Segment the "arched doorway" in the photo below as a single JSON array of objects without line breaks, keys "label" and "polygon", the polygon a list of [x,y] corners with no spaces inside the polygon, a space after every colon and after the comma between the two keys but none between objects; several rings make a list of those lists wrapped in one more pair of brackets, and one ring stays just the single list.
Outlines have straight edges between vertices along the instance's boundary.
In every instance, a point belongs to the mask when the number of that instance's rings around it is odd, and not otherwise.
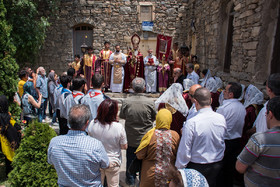
[{"label": "arched doorway", "polygon": [[84,42],[87,46],[92,46],[93,42],[93,26],[86,24],[80,24],[73,27],[73,49],[74,55],[79,54],[81,56],[83,55],[81,51],[81,46]]}]

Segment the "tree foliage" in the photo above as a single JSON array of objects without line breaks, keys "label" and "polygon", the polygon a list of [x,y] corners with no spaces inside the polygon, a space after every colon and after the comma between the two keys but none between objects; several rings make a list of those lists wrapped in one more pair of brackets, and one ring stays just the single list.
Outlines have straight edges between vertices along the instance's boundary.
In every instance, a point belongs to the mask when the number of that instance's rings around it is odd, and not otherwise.
[{"label": "tree foliage", "polygon": [[16,47],[13,44],[13,42],[11,36],[12,26],[7,22],[5,18],[7,13],[5,7],[3,3],[3,0],[0,0],[0,54],[0,95],[6,95],[11,103],[10,106],[13,110],[13,114],[17,113],[18,115],[19,108],[12,102],[15,94],[17,90],[17,84],[18,80],[17,73],[19,68],[13,55],[15,54]]},{"label": "tree foliage", "polygon": [[13,42],[17,49],[15,56],[17,63],[22,64],[26,62],[33,63],[37,55],[39,50],[43,44],[46,36],[46,30],[49,24],[47,17],[39,14],[38,7],[39,3],[49,2],[53,2],[51,1],[29,0],[5,0],[5,6],[8,13],[6,17],[7,21],[12,25],[11,37],[13,40]]},{"label": "tree foliage", "polygon": [[24,131],[24,136],[20,146],[16,152],[16,154],[12,163],[13,169],[8,176],[8,179],[12,186],[48,186],[57,186],[57,175],[54,167],[47,162],[47,150],[51,139],[56,136],[55,131],[46,124],[44,124],[34,121]]},{"label": "tree foliage", "polygon": [[7,96],[10,102],[10,109],[13,115],[18,115],[20,108],[13,102],[13,97],[17,89],[18,78],[17,74],[19,70],[19,66],[24,66],[26,61],[32,63],[34,62],[39,51],[45,40],[47,27],[49,26],[47,15],[43,15],[38,9],[39,5],[41,6],[51,14],[48,15],[54,15],[54,12],[57,11],[57,4],[60,0],[0,0],[0,71],[0,94],[3,94]]}]

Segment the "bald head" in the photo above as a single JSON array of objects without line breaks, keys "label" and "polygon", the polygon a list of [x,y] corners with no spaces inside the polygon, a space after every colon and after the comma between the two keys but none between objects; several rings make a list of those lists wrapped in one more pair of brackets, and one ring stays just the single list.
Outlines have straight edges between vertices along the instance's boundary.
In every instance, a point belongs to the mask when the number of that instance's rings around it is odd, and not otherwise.
[{"label": "bald head", "polygon": [[197,84],[194,84],[194,85],[190,87],[189,93],[192,95],[194,95],[195,91],[199,88],[201,88],[201,85]]},{"label": "bald head", "polygon": [[199,88],[201,88],[201,85],[197,84],[194,84],[194,85],[190,87],[189,92],[190,98],[192,103],[194,103],[194,96],[193,98],[195,91]]},{"label": "bald head", "polygon": [[195,93],[194,94],[194,98],[198,103],[201,107],[206,107],[211,105],[211,95],[210,91],[206,88],[202,88],[204,87],[196,89]]}]

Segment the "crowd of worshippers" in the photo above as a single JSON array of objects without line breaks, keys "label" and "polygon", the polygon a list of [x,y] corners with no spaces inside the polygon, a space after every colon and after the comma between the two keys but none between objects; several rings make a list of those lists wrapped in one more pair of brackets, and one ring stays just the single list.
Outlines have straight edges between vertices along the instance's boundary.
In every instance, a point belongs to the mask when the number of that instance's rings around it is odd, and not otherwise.
[{"label": "crowd of worshippers", "polygon": [[[149,48],[147,57],[144,57],[136,45],[133,49],[123,50],[127,53],[122,53],[121,49],[119,45],[115,45],[115,51],[110,51],[110,42],[105,42],[104,47],[99,54],[90,47],[87,48],[87,52],[80,59],[80,55],[75,55],[74,62],[68,64],[69,67],[74,68],[78,76],[84,77],[87,81],[87,88],[91,87],[91,76],[98,73],[103,75],[104,79],[104,85],[105,91],[120,92],[133,92],[131,85],[132,80],[136,77],[144,78],[146,82],[146,93],[154,93],[158,92],[162,93],[173,83],[182,83],[184,78],[188,78],[192,80],[197,84],[199,80],[200,71],[196,56],[190,55],[188,46],[183,46],[179,48],[178,43],[173,43],[173,48],[167,58],[163,54],[160,59],[153,55],[153,50]],[[207,71],[202,72],[202,78],[206,75]]]},{"label": "crowd of worshippers", "polygon": [[[44,67],[39,67],[35,73],[28,68],[20,72],[19,91],[24,119],[29,122],[35,118],[41,121],[45,120],[45,110],[49,99],[53,123],[58,117],[59,127],[59,135],[51,140],[48,151],[48,162],[54,165],[58,175],[58,185],[63,186],[98,186],[105,183],[109,186],[118,186],[121,161],[121,149],[126,149],[126,184],[135,185],[138,174],[141,186],[232,186],[236,184],[250,186],[280,186],[279,173],[280,159],[280,73],[271,74],[265,83],[266,93],[270,99],[264,103],[264,95],[257,87],[251,84],[247,87],[236,82],[229,82],[225,85],[218,76],[212,78],[208,69],[200,84],[190,77],[182,80],[182,84],[174,83],[166,89],[156,101],[143,94],[147,89],[149,80],[139,77],[133,78],[130,86],[134,93],[122,100],[119,117],[125,120],[125,125],[120,124],[118,120],[118,102],[109,98],[103,90],[106,85],[106,78],[100,73],[93,73],[88,81],[84,76],[77,76],[72,68],[58,78],[54,71],[50,71],[47,79]],[[111,85],[111,90],[119,88],[113,80],[117,77],[112,72]],[[113,56],[114,60],[121,64],[121,59]],[[120,47],[116,46],[116,53]],[[225,86],[223,91],[218,91]],[[88,71],[86,66],[84,72]]]}]

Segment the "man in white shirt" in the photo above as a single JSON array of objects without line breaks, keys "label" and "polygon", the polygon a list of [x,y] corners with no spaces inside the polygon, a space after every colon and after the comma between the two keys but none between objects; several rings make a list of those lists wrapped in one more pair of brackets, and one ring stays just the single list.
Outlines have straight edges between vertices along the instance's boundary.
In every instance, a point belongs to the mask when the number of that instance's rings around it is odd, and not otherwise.
[{"label": "man in white shirt", "polygon": [[196,169],[204,175],[208,182],[210,186],[215,186],[217,176],[222,166],[221,160],[223,159],[225,147],[224,141],[224,137],[226,130],[226,122],[223,116],[213,111],[211,107],[211,95],[209,90],[205,88],[198,88],[194,94],[194,99],[195,105],[198,111],[196,116],[187,121],[186,125],[183,128],[182,137],[179,146],[177,154],[175,166],[179,169],[185,168],[189,168]]},{"label": "man in white shirt", "polygon": [[187,73],[187,78],[192,80],[195,84],[198,84],[199,78],[198,74],[194,71],[194,65],[192,63],[188,63],[187,65],[186,63],[186,68],[188,75]]},{"label": "man in white shirt", "polygon": [[225,186],[233,186],[233,179],[235,171],[235,165],[236,159],[240,151],[240,139],[242,135],[243,128],[245,119],[246,111],[244,105],[237,99],[241,96],[242,90],[241,84],[234,82],[229,82],[224,91],[224,100],[222,105],[217,109],[217,113],[221,114],[225,117],[227,126],[225,137],[225,144],[226,146],[225,155],[223,159],[223,166],[221,174],[217,182],[218,186],[224,187]]},{"label": "man in white shirt", "polygon": [[191,85],[189,92],[189,96],[191,97],[189,97],[192,103],[193,103],[190,109],[189,110],[188,117],[187,115],[187,120],[188,120],[195,116],[197,112],[197,110],[195,106],[195,100],[193,96],[194,96],[195,91],[199,88],[201,88],[201,85],[197,84],[196,84],[192,86]]},{"label": "man in white shirt", "polygon": [[93,88],[90,89],[86,95],[82,98],[81,103],[82,104],[88,105],[90,108],[91,114],[90,121],[95,119],[97,115],[97,110],[99,106],[101,103],[105,98],[102,92],[102,88],[104,87],[104,77],[100,74],[94,74],[92,78],[92,84]]},{"label": "man in white shirt", "polygon": [[[266,83],[266,92],[270,99],[271,99],[277,96],[280,96],[280,73],[274,73],[276,74],[271,74],[268,78],[267,82]],[[268,130],[267,125],[265,113],[266,113],[266,108],[268,101],[267,101],[262,109],[259,113],[255,122],[254,125],[256,132],[264,132]]]}]

